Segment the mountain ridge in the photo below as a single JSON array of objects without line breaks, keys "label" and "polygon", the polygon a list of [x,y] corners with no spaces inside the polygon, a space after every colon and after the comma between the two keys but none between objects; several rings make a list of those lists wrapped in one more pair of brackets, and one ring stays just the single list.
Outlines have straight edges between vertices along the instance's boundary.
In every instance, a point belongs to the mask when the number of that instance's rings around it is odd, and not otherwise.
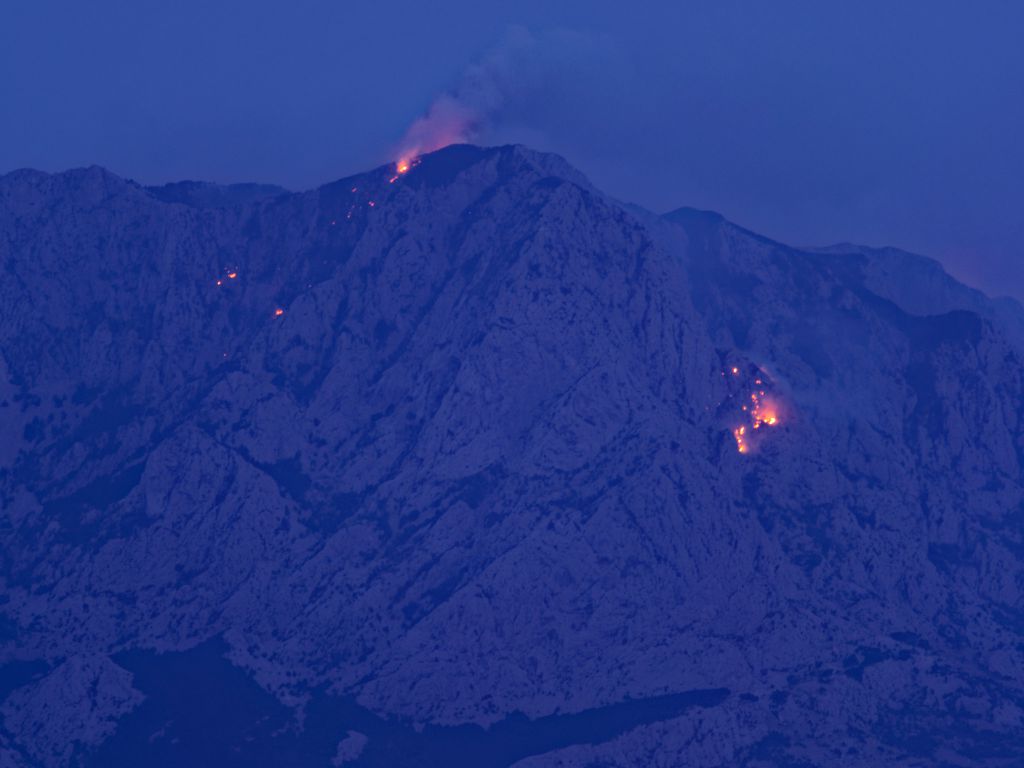
[{"label": "mountain ridge", "polygon": [[[1020,351],[1000,320],[961,307],[917,316],[872,289],[863,263],[790,248],[708,215],[645,218],[596,190],[563,160],[519,147],[455,147],[425,156],[404,175],[388,165],[311,190],[218,207],[178,205],[92,168],[57,181],[27,177],[15,196],[0,183],[0,248],[5,271],[0,320],[0,420],[13,439],[0,458],[0,499],[5,509],[1,659],[44,660],[48,670],[6,694],[1,748],[15,765],[91,764],[109,743],[169,745],[184,733],[118,730],[149,695],[135,679],[167,680],[177,660],[204,659],[213,680],[235,680],[236,670],[297,712],[321,697],[346,697],[385,720],[438,729],[476,725],[498,734],[515,712],[532,721],[689,691],[728,690],[726,697],[704,708],[615,730],[518,758],[525,765],[664,764],[910,764],[946,753],[978,766],[1019,757],[1022,710],[1019,595],[1024,427],[1016,407],[1024,391]],[[347,743],[346,712],[329,721],[344,759],[378,766],[416,758],[378,752],[383,734]],[[186,655],[219,637],[226,647],[214,660]],[[129,671],[117,660],[128,650],[155,654]]]}]

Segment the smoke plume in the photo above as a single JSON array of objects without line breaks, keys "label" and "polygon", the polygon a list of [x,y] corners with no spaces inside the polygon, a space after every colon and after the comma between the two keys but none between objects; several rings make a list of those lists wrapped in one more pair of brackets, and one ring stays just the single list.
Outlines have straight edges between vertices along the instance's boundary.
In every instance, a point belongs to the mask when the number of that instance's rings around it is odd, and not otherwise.
[{"label": "smoke plume", "polygon": [[550,111],[550,104],[558,101],[566,90],[572,90],[581,78],[593,71],[592,62],[602,54],[601,47],[591,37],[567,30],[551,30],[539,34],[522,27],[512,27],[500,44],[467,69],[455,86],[435,99],[426,112],[411,124],[398,146],[397,157],[407,159],[455,143],[478,143],[490,137],[510,115],[529,133],[536,134],[538,127],[529,125],[531,119]]}]

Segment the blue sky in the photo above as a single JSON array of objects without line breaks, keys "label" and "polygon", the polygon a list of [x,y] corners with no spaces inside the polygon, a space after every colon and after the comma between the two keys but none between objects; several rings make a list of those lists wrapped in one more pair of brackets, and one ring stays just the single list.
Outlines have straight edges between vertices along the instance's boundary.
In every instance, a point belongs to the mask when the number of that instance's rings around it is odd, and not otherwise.
[{"label": "blue sky", "polygon": [[1024,2],[975,2],[663,2],[331,2],[315,0],[225,2],[108,0],[91,3],[34,0],[0,5],[0,172],[26,166],[52,171],[94,163],[147,183],[193,178],[221,181],[257,180],[303,189],[389,160],[409,124],[446,90],[456,88],[474,62],[499,62],[494,105],[477,139],[484,143],[519,141],[563,154],[609,192],[660,211],[684,205],[713,209],[752,229],[798,245],[848,241],[895,245],[939,257],[955,275],[990,292],[1024,296],[1024,218],[1020,211],[1024,196]]}]

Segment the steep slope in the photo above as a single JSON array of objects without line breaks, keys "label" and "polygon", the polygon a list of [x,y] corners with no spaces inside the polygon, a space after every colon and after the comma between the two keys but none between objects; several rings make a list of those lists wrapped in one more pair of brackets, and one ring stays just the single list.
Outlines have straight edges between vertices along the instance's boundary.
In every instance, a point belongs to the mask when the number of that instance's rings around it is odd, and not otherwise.
[{"label": "steep slope", "polygon": [[1024,309],[1018,301],[1009,297],[989,298],[979,291],[961,284],[947,273],[938,262],[933,259],[893,248],[873,248],[851,244],[838,244],[812,250],[825,254],[848,257],[860,261],[867,287],[914,314],[936,314],[957,309],[965,309],[976,313],[1000,326],[1012,340],[1024,347]]},{"label": "steep slope", "polygon": [[860,262],[785,248],[709,215],[686,211],[657,220],[611,202],[560,159],[522,149],[457,146],[426,156],[404,176],[386,167],[309,192],[211,204],[140,187],[96,168],[50,176],[23,171],[0,179],[0,392],[3,573],[1,754],[13,764],[675,765],[920,763],[1011,764],[1021,758],[1022,692],[1023,365],[1004,329],[971,311],[915,316],[878,291]]}]

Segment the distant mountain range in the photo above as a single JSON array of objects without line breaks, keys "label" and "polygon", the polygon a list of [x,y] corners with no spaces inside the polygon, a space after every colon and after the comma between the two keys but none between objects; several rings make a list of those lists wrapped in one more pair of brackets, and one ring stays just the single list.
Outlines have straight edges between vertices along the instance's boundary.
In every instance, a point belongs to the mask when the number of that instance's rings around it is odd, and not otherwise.
[{"label": "distant mountain range", "polygon": [[423,156],[403,175],[390,165],[300,194],[262,185],[176,184],[146,188],[96,167],[53,174],[19,170],[0,179],[0,766],[234,766],[1016,766],[1024,763],[1024,309],[960,285],[931,260],[887,248],[792,249],[694,208],[659,216],[608,198],[561,158],[517,147],[458,146]]}]

